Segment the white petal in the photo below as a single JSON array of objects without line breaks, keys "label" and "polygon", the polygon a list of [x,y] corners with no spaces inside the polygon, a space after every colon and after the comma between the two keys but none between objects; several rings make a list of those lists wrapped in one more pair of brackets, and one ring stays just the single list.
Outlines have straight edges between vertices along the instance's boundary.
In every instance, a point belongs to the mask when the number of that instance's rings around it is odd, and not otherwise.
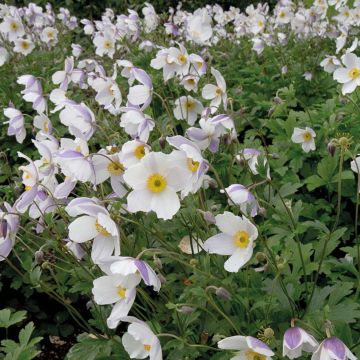
[{"label": "white petal", "polygon": [[75,242],[80,243],[90,240],[96,237],[98,233],[95,227],[95,222],[96,222],[95,218],[86,215],[77,218],[68,226],[70,240]]}]

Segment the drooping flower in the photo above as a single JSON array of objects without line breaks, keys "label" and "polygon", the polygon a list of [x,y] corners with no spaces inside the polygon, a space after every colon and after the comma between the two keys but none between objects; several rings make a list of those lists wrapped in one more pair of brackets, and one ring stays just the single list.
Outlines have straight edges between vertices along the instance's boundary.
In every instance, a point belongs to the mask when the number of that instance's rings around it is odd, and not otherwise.
[{"label": "drooping flower", "polygon": [[287,356],[289,359],[293,359],[298,358],[302,355],[302,351],[309,352],[314,352],[319,345],[315,338],[309,334],[303,329],[299,327],[291,327],[284,333],[283,344],[283,357]]},{"label": "drooping flower", "polygon": [[305,127],[305,129],[295,128],[294,129],[291,139],[294,143],[300,143],[304,152],[308,153],[309,151],[314,150],[316,149],[314,137],[315,139],[316,135],[316,134],[313,129],[309,128],[310,127]]},{"label": "drooping flower", "polygon": [[12,107],[9,107],[4,109],[4,115],[10,120],[4,123],[9,124],[9,125],[7,133],[10,137],[15,135],[17,143],[22,143],[24,140],[26,136],[26,132],[24,124],[24,117],[22,113],[18,110]]},{"label": "drooping flower", "polygon": [[206,240],[203,246],[204,250],[211,254],[227,255],[231,255],[229,259],[224,264],[225,271],[236,272],[249,261],[253,253],[254,240],[257,238],[258,234],[257,228],[245,217],[236,216],[228,211],[223,214],[215,216],[217,228],[222,232],[214,236],[213,236]]},{"label": "drooping flower", "polygon": [[357,358],[348,348],[341,340],[336,337],[331,337],[324,340],[313,354],[310,360],[348,360],[346,359],[353,360],[357,360]]},{"label": "drooping flower", "polygon": [[222,340],[218,342],[218,348],[228,350],[233,350],[237,351],[236,356],[231,358],[231,360],[244,360],[242,359],[251,360],[270,360],[275,355],[273,351],[263,342],[251,336],[232,336]]},{"label": "drooping flower", "polygon": [[216,112],[222,101],[225,111],[227,107],[226,82],[220,72],[214,68],[211,68],[211,73],[215,78],[217,85],[209,84],[205,85],[202,91],[202,96],[204,99],[211,100],[210,105],[211,111],[212,113]]}]

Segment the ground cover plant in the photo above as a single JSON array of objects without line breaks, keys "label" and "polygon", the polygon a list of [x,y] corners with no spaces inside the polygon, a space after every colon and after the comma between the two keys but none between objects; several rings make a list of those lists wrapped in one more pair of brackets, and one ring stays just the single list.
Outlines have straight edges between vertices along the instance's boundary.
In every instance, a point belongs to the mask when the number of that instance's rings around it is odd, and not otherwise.
[{"label": "ground cover plant", "polygon": [[360,24],[360,1],[320,0],[305,3],[283,0],[270,9],[267,4],[224,10],[218,5],[201,7],[193,12],[183,11],[180,5],[157,14],[151,4],[145,3],[141,10],[119,14],[114,6],[95,20],[78,18],[62,7],[58,12],[32,3],[25,7],[0,5],[0,100],[1,108],[0,217],[0,359],[188,359],[268,360],[273,359],[354,360],[360,355],[360,271],[359,216],[360,160],[359,152],[360,64],[357,35]]}]

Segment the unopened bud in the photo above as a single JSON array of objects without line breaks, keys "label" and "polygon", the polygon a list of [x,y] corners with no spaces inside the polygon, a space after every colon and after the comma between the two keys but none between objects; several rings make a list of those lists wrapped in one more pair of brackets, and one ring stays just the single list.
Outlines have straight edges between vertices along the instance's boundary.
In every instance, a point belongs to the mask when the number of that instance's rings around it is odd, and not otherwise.
[{"label": "unopened bud", "polygon": [[200,339],[201,344],[206,344],[208,341],[209,337],[209,333],[207,331],[203,331],[201,334]]},{"label": "unopened bud", "polygon": [[39,250],[40,251],[36,251],[34,255],[36,263],[39,264],[41,264],[44,260],[44,255],[43,251]]},{"label": "unopened bud", "polygon": [[195,310],[195,309],[189,306],[182,306],[179,308],[177,308],[177,311],[183,314],[184,314],[188,315],[193,313]]},{"label": "unopened bud", "polygon": [[162,150],[164,150],[166,145],[166,138],[163,136],[162,135],[159,139],[159,144]]},{"label": "unopened bud", "polygon": [[327,146],[327,149],[329,153],[332,157],[335,155],[336,149],[336,144],[332,141],[330,141]]},{"label": "unopened bud", "polygon": [[225,288],[221,287],[220,287],[218,288],[217,288],[215,292],[218,297],[225,300],[231,300],[231,295]]},{"label": "unopened bud", "polygon": [[201,213],[205,221],[209,224],[214,224],[216,223],[215,216],[209,211],[203,211],[199,209],[198,211]]},{"label": "unopened bud", "polygon": [[257,252],[255,255],[256,260],[259,262],[264,262],[266,259],[266,255],[262,252]]},{"label": "unopened bud", "polygon": [[283,101],[280,97],[276,96],[275,96],[273,100],[275,104],[279,104],[278,105],[283,103]]}]

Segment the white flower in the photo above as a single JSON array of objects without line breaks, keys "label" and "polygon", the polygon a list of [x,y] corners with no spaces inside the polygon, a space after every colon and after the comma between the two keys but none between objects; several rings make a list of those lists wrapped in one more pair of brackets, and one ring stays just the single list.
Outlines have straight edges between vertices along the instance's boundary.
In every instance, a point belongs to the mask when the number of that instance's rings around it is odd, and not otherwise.
[{"label": "white flower", "polygon": [[335,70],[333,74],[333,78],[337,81],[342,84],[342,94],[344,95],[353,92],[360,83],[360,60],[355,54],[351,53],[347,53],[342,57],[342,61],[345,67],[341,67]]},{"label": "white flower", "polygon": [[217,85],[209,84],[205,85],[202,91],[202,96],[204,99],[211,100],[210,105],[212,113],[216,112],[222,101],[225,111],[227,107],[226,83],[223,77],[217,69],[211,68],[211,74],[216,78]]},{"label": "white flower", "polygon": [[213,34],[211,23],[211,18],[208,13],[207,9],[198,9],[191,15],[187,17],[187,27],[186,27],[188,39],[195,42],[195,43],[203,45],[207,43],[211,38]]},{"label": "white flower", "polygon": [[20,19],[13,17],[8,16],[4,18],[4,20],[0,25],[0,30],[3,34],[7,35],[9,41],[14,41],[18,38],[23,36],[25,33],[23,25]]},{"label": "white flower", "polygon": [[144,156],[150,152],[150,146],[143,142],[139,140],[135,139],[136,140],[129,141],[123,144],[121,151],[121,162],[123,163],[126,168],[128,168],[133,165],[139,163]]},{"label": "white flower", "polygon": [[149,360],[162,360],[162,352],[160,342],[158,338],[156,337],[147,324],[133,317],[128,316],[120,320],[130,322],[127,332],[123,335],[122,339],[122,343],[125,349],[129,355],[131,359],[144,359],[149,357]]},{"label": "white flower", "polygon": [[0,66],[4,65],[7,61],[9,58],[9,54],[7,50],[3,47],[0,47]]},{"label": "white flower", "polygon": [[319,345],[315,338],[306,332],[306,331],[299,327],[291,327],[284,333],[283,344],[283,357],[287,356],[290,359],[294,359],[302,356],[302,351],[309,352],[314,352]]},{"label": "white flower", "polygon": [[103,33],[97,33],[95,36],[93,40],[94,44],[96,47],[96,54],[102,57],[102,56],[107,55],[112,59],[115,53],[115,48],[114,33],[112,32],[107,31]]},{"label": "white flower", "polygon": [[122,98],[120,90],[116,82],[110,78],[103,79],[99,77],[94,80],[91,84],[91,86],[97,93],[95,100],[106,109],[111,110],[111,113],[116,114],[120,111],[119,109],[121,104]]},{"label": "white flower", "polygon": [[26,132],[24,124],[24,117],[22,113],[18,110],[14,108],[10,107],[4,109],[4,114],[8,119],[9,117],[9,121],[5,122],[5,123],[9,124],[7,135],[11,136],[15,135],[17,143],[22,143],[24,140],[26,136]]},{"label": "white flower", "polygon": [[126,183],[133,189],[127,197],[128,211],[133,212],[143,211],[148,212],[152,210],[156,213],[158,218],[167,220],[172,218],[180,208],[180,201],[177,192],[184,188],[187,177],[184,169],[180,168],[171,155],[167,155],[159,152],[153,152],[144,156],[138,164],[132,166],[126,170],[123,176]]},{"label": "white flower", "polygon": [[102,305],[114,304],[110,315],[107,320],[107,324],[110,329],[115,329],[123,317],[127,316],[134,302],[136,295],[136,287],[142,278],[137,274],[130,274],[126,276],[119,274],[115,274],[113,275],[106,275],[96,279],[93,282],[93,287],[92,291],[95,303]]},{"label": "white flower", "polygon": [[348,360],[346,359],[353,360],[357,360],[357,358],[348,348],[341,340],[335,337],[331,337],[324,340],[313,354],[310,360]]},{"label": "white flower", "polygon": [[24,55],[27,55],[31,53],[35,47],[34,43],[30,40],[28,39],[18,39],[14,41],[15,46],[14,47],[14,52],[20,53]]},{"label": "white flower", "polygon": [[41,33],[40,35],[40,39],[44,42],[51,45],[55,44],[57,41],[58,31],[56,28],[52,27],[45,27]]},{"label": "white flower", "polygon": [[316,137],[314,130],[308,127],[305,127],[305,129],[295,128],[294,129],[291,139],[294,143],[300,143],[302,147],[303,150],[307,153],[312,150],[316,149],[314,138]]},{"label": "white flower", "polygon": [[174,115],[177,120],[186,120],[189,125],[194,125],[195,122],[198,116],[198,114],[202,114],[203,108],[202,103],[190,96],[183,96],[178,99],[174,102],[176,106],[174,110]]},{"label": "white flower", "polygon": [[321,60],[320,66],[322,66],[325,72],[332,73],[338,68],[341,67],[341,62],[334,56],[326,56],[326,57],[322,62]]},{"label": "white flower", "polygon": [[125,112],[121,115],[120,127],[124,128],[125,132],[134,138],[136,138],[144,142],[148,140],[150,132],[151,132],[155,125],[154,121],[146,114],[145,114],[140,110],[136,108],[130,107],[120,109]]},{"label": "white flower", "polygon": [[[82,243],[94,239],[92,246],[92,251],[91,256],[94,262],[96,263],[113,254],[118,255],[120,254],[120,241],[119,232],[115,223],[111,218],[107,210],[99,205],[94,204],[90,204],[81,209],[77,214],[86,214],[80,216],[68,225],[69,233],[69,239],[77,243]],[[69,213],[69,206],[71,209],[71,204],[70,202],[66,209]]]},{"label": "white flower", "polygon": [[271,357],[275,355],[273,351],[263,342],[251,336],[232,336],[224,339],[218,342],[218,347],[222,349],[231,350],[236,350],[237,352],[235,357],[231,358],[231,360],[271,360]]},{"label": "white flower", "polygon": [[222,232],[206,240],[203,246],[204,250],[209,253],[213,253],[221,255],[231,255],[224,265],[225,270],[232,272],[236,272],[249,261],[253,253],[254,240],[257,238],[258,234],[257,228],[245,217],[240,217],[228,212],[224,212],[224,214],[218,215],[215,217],[216,221],[216,225],[219,229]]}]

